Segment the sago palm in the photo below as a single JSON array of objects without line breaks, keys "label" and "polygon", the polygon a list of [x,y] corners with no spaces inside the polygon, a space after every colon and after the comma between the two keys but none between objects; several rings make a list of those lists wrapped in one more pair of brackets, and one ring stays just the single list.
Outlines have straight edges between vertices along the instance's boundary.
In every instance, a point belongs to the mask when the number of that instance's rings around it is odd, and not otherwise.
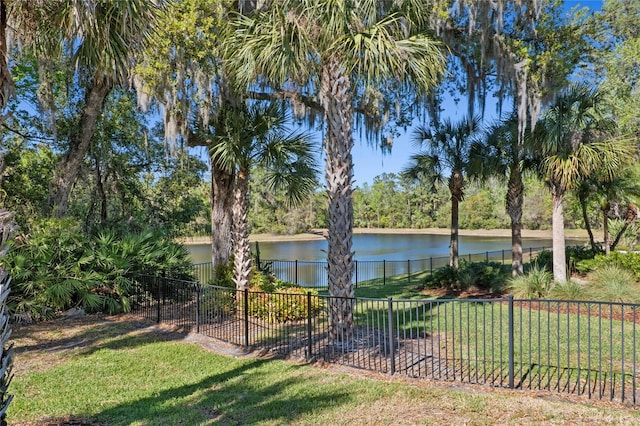
[{"label": "sago palm", "polygon": [[271,3],[264,11],[257,11],[248,16],[239,16],[236,26],[236,35],[229,49],[232,53],[228,65],[238,71],[247,86],[253,82],[268,83],[298,104],[303,103],[324,115],[325,178],[329,202],[328,215],[328,278],[329,294],[333,297],[330,306],[330,334],[333,341],[349,341],[353,322],[352,299],[354,293],[352,281],[353,267],[352,233],[353,223],[353,165],[351,152],[353,144],[354,108],[357,99],[361,97],[361,110],[374,117],[382,117],[379,89],[393,86],[408,91],[414,88],[421,93],[435,86],[445,68],[445,58],[438,43],[422,32],[432,12],[427,3],[422,1],[330,0],[285,0]]},{"label": "sago palm", "polygon": [[313,147],[308,136],[303,133],[288,130],[285,110],[275,103],[265,106],[258,104],[229,109],[225,114],[222,128],[216,130],[211,151],[212,159],[228,171],[235,174],[235,182],[233,212],[233,229],[234,277],[237,289],[242,290],[248,288],[251,270],[248,218],[249,204],[249,185],[251,168],[258,165],[266,169],[271,189],[284,189],[292,203],[300,203],[316,186],[316,175]]},{"label": "sago palm", "polygon": [[568,190],[572,190],[582,177],[597,173],[610,179],[614,177],[626,149],[624,144],[619,144],[610,137],[614,125],[610,120],[604,119],[600,113],[600,94],[595,90],[583,85],[573,85],[564,91],[544,114],[541,122],[537,125],[533,135],[533,141],[540,156],[540,173],[547,183],[552,195],[552,227],[553,267],[554,281],[564,283],[567,279],[564,230],[563,199]]},{"label": "sago palm", "polygon": [[415,143],[421,147],[423,151],[411,157],[412,163],[404,173],[408,176],[416,175],[416,173],[431,174],[435,180],[445,180],[445,173],[449,173],[447,183],[451,196],[451,223],[450,256],[449,265],[457,270],[459,263],[459,203],[464,199],[465,177],[469,167],[471,149],[479,132],[478,128],[480,121],[478,117],[471,120],[465,119],[457,123],[447,120],[440,124],[430,127],[419,127],[415,133]]}]

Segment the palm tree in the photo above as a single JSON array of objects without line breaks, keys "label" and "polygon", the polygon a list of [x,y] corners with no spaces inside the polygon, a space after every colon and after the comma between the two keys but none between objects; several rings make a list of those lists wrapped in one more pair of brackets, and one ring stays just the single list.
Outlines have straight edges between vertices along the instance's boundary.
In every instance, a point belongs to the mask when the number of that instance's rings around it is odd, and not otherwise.
[{"label": "palm tree", "polygon": [[517,116],[513,115],[493,125],[487,130],[486,140],[481,143],[477,143],[471,148],[470,159],[470,173],[484,179],[490,176],[508,176],[506,200],[506,208],[511,220],[512,254],[512,276],[523,275],[522,230],[522,220],[524,197],[523,171],[526,166],[525,159],[525,146],[520,142]]},{"label": "palm tree", "polygon": [[328,283],[330,297],[330,335],[333,342],[351,340],[353,317],[351,297],[355,296],[352,281],[353,267],[352,234],[353,222],[353,166],[351,152],[353,144],[354,109],[357,95],[362,97],[361,110],[373,116],[374,127],[381,124],[379,88],[398,87],[403,95],[414,86],[421,93],[434,87],[445,69],[445,58],[440,49],[440,45],[423,32],[432,11],[425,2],[396,0],[391,2],[336,0],[286,0],[270,4],[266,10],[238,17],[228,65],[237,71],[245,85],[257,81],[271,83],[296,104],[305,104],[324,115],[325,174],[328,199]]},{"label": "palm tree", "polygon": [[316,185],[316,173],[312,145],[308,137],[303,133],[287,131],[287,115],[282,107],[274,102],[265,107],[259,104],[251,106],[231,109],[225,113],[222,128],[217,129],[211,150],[211,157],[224,169],[234,174],[236,178],[235,182],[233,212],[234,272],[237,290],[248,289],[251,270],[251,260],[247,214],[249,210],[249,185],[251,168],[257,164],[268,170],[269,189],[284,188],[291,203],[300,203],[305,195],[311,194]]},{"label": "palm tree", "polygon": [[611,139],[609,135],[615,126],[610,120],[604,119],[599,112],[600,93],[584,85],[572,85],[562,93],[546,112],[533,133],[533,140],[540,155],[540,173],[547,183],[552,195],[552,230],[553,268],[554,280],[559,283],[566,283],[567,277],[564,230],[563,200],[566,192],[574,188],[582,177],[597,173],[609,179],[613,178],[622,160],[626,148],[621,144]]},{"label": "palm tree", "polygon": [[[108,95],[116,84],[126,83],[133,56],[148,36],[155,21],[156,6],[152,0],[98,1],[53,0],[39,4],[41,21],[37,23],[37,42],[32,45],[37,57],[55,61],[55,57],[68,56],[72,58],[76,69],[82,74],[81,79],[85,86],[85,101],[80,115],[78,129],[70,135],[69,146],[57,167],[49,199],[49,206],[54,216],[61,217],[66,214],[68,207],[68,198],[90,144],[100,112]],[[29,1],[16,1],[16,7],[21,4],[28,6]]]},{"label": "palm tree", "polygon": [[451,225],[450,256],[449,265],[456,270],[459,265],[458,243],[459,239],[459,203],[464,199],[465,175],[470,165],[470,156],[471,150],[478,132],[480,121],[477,117],[470,120],[466,119],[454,124],[449,120],[445,120],[442,124],[433,126],[433,128],[423,127],[416,129],[415,140],[418,145],[423,147],[423,151],[411,157],[412,165],[404,171],[405,176],[416,177],[429,174],[436,180],[444,181],[446,172],[450,173],[447,182],[451,196]]}]

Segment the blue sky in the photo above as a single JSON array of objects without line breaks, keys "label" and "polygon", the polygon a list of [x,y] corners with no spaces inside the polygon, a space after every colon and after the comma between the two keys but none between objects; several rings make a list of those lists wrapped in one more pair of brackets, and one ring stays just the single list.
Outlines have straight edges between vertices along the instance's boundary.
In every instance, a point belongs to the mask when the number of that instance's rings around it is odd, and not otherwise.
[{"label": "blue sky", "polygon": [[[417,150],[412,141],[412,129],[408,129],[407,133],[395,139],[391,154],[383,155],[380,150],[370,146],[364,138],[360,139],[355,131],[354,147],[352,151],[354,166],[354,186],[361,186],[366,182],[372,184],[375,177],[384,173],[399,173],[410,164],[410,158]],[[446,116],[455,122],[466,116],[466,105],[462,102],[457,106],[451,102],[444,106]],[[564,5],[568,10],[578,5],[588,7],[595,10],[599,10],[602,4],[602,0],[590,0],[570,1],[566,0]],[[490,121],[496,118],[495,114],[491,115],[492,106],[487,105],[487,114],[485,119]]]}]

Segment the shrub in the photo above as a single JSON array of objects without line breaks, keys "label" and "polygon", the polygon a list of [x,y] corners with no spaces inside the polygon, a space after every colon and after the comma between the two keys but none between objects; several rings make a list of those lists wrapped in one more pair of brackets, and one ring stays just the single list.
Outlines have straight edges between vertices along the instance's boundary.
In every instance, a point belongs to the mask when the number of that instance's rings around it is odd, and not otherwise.
[{"label": "shrub", "polygon": [[7,257],[6,266],[14,278],[14,289],[9,304],[12,313],[19,319],[27,321],[51,318],[57,312],[78,306],[88,312],[101,312],[116,313],[130,311],[129,296],[135,287],[134,277],[140,274],[162,271],[167,276],[184,279],[190,279],[192,268],[186,249],[163,237],[159,233],[150,231],[137,234],[119,235],[110,230],[103,231],[94,236],[84,234],[78,223],[71,220],[48,219],[33,223],[29,233],[17,238],[13,249]]},{"label": "shrub", "polygon": [[446,288],[458,291],[467,289],[473,287],[483,290],[489,290],[493,292],[500,292],[504,287],[510,272],[510,267],[497,262],[477,262],[473,263],[462,260],[458,270],[448,266],[443,267],[436,270],[429,276],[425,279],[424,284],[426,288]]},{"label": "shrub", "polygon": [[[319,313],[320,307],[320,302],[317,291],[303,288],[292,283],[278,279],[270,274],[263,274],[254,268],[251,280],[251,289],[249,295],[249,315],[272,322],[276,322],[295,321],[305,319],[310,315],[315,316]],[[311,312],[309,309],[306,293],[311,293]]]},{"label": "shrub", "polygon": [[459,288],[458,275],[458,271],[450,266],[448,265],[437,269],[431,274],[425,278],[424,285],[427,288],[444,288],[457,289]]},{"label": "shrub", "polygon": [[615,265],[632,272],[636,278],[640,280],[640,253],[630,252],[613,252],[608,255],[597,255],[592,259],[580,261],[577,267],[579,271],[586,274],[606,266]]},{"label": "shrub", "polygon": [[[590,247],[584,246],[566,246],[566,258],[568,266],[568,273],[574,273],[576,272],[583,273],[581,266],[584,262],[588,262],[589,259],[593,259],[596,254]],[[553,269],[553,256],[552,251],[546,250],[542,250],[535,259],[534,263],[541,267],[542,267],[551,272]]]},{"label": "shrub", "polygon": [[570,280],[564,283],[558,283],[554,286],[552,288],[549,295],[551,297],[562,300],[584,300],[589,299],[590,295],[587,289],[580,283],[574,280]]},{"label": "shrub", "polygon": [[[317,296],[317,292],[300,287],[286,287],[285,292],[265,292],[261,291],[257,292],[253,291],[249,292],[249,315],[272,322],[280,322],[304,320],[310,316],[316,316],[320,310],[320,300]],[[308,307],[307,293],[311,293],[311,303]]]},{"label": "shrub", "polygon": [[591,283],[590,287],[592,296],[595,300],[625,303],[640,303],[640,287],[633,273],[626,268],[613,264],[607,264],[595,270],[588,275],[588,278]]},{"label": "shrub", "polygon": [[509,282],[511,291],[515,297],[528,299],[545,298],[549,295],[553,276],[546,268],[536,265],[531,267],[526,275],[511,278]]},{"label": "shrub", "polygon": [[493,292],[498,292],[502,291],[509,276],[511,270],[510,266],[495,262],[482,262],[470,263],[462,261],[458,274],[458,279],[461,288],[475,287],[482,290],[489,290]]}]

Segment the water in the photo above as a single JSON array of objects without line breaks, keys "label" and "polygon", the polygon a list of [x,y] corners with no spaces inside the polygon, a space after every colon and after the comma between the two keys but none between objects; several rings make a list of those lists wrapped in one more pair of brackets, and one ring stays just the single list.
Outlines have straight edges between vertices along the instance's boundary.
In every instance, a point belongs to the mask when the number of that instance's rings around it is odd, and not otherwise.
[{"label": "water", "polygon": [[[382,261],[415,260],[449,256],[450,235],[412,234],[354,234],[353,239],[353,248],[355,252],[355,259],[365,261]],[[266,260],[289,260],[322,261],[326,260],[327,244],[326,240],[314,240],[312,241],[295,241],[263,242],[259,243],[261,259]],[[511,237],[504,237],[459,236],[459,251],[461,255],[507,250],[509,258],[511,247]],[[188,245],[194,263],[210,262],[211,258],[210,244]],[[551,239],[523,239],[523,248],[551,247]],[[255,252],[255,243],[251,247]]]}]

